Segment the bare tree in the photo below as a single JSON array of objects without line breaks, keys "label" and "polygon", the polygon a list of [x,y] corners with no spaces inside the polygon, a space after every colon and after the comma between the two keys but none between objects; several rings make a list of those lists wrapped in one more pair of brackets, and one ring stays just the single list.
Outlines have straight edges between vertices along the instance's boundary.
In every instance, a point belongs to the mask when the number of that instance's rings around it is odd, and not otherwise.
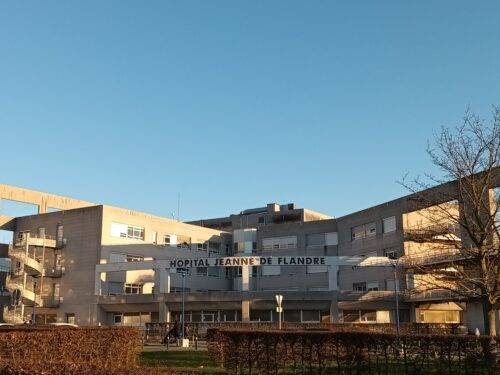
[{"label": "bare tree", "polygon": [[409,181],[406,176],[401,183],[413,193],[410,197],[405,230],[405,266],[414,271],[415,291],[447,291],[448,295],[458,298],[481,301],[486,334],[496,335],[495,320],[495,310],[499,308],[500,300],[499,207],[500,200],[493,190],[499,185],[500,175],[499,160],[500,138],[500,108],[494,106],[490,125],[468,110],[463,119],[463,123],[452,129],[443,127],[433,142],[428,145],[427,152],[432,162],[443,174],[439,177],[429,175]]}]

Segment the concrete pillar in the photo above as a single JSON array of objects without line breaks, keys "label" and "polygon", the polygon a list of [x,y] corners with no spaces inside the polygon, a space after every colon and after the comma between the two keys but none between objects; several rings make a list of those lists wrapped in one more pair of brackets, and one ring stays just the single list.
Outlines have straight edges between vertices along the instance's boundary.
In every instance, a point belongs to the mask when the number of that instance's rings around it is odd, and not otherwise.
[{"label": "concrete pillar", "polygon": [[168,308],[168,307],[164,301],[160,301],[159,304],[158,309],[159,307],[159,317],[158,319],[159,323],[163,323],[170,322],[170,311]]},{"label": "concrete pillar", "polygon": [[155,288],[155,294],[171,293],[170,292],[170,270],[159,268],[155,270],[154,280]]},{"label": "concrete pillar", "polygon": [[248,300],[243,300],[242,303],[242,322],[249,322],[250,320],[250,301]]},{"label": "concrete pillar", "polygon": [[331,291],[332,290],[338,290],[338,271],[339,267],[337,266],[328,266],[328,277],[329,285],[328,289]]},{"label": "concrete pillar", "polygon": [[330,323],[338,323],[339,321],[339,314],[338,303],[337,299],[335,299],[331,301],[330,308]]},{"label": "concrete pillar", "polygon": [[250,289],[250,266],[242,266],[242,279],[241,290],[244,291],[249,291]]},{"label": "concrete pillar", "polygon": [[38,214],[43,214],[47,212],[47,203],[42,197],[42,200],[38,206]]}]

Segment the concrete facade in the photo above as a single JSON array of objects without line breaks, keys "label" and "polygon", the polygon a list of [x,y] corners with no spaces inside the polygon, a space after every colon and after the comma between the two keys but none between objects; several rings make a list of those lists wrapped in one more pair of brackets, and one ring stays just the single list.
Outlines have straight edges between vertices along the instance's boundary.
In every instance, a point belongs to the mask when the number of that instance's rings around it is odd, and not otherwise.
[{"label": "concrete facade", "polygon": [[[181,292],[184,287],[186,321],[276,321],[276,293],[284,295],[284,320],[303,322],[395,322],[395,294],[399,297],[400,321],[426,321],[462,323],[472,328],[483,325],[479,305],[474,301],[463,301],[433,296],[408,298],[406,292],[410,287],[407,271],[383,263],[366,266],[357,266],[366,262],[355,261],[336,267],[317,266],[207,267],[193,267],[188,270],[172,269],[156,266],[171,259],[192,259],[234,256],[315,256],[339,259],[381,259],[404,257],[406,245],[404,235],[412,209],[407,196],[338,218],[298,207],[294,204],[279,205],[274,203],[221,218],[200,220],[184,223],[139,212],[0,185],[0,198],[39,204],[39,214],[14,218],[4,217],[0,228],[13,231],[14,239],[9,249],[3,247],[4,252],[12,261],[11,273],[0,278],[7,293],[22,288],[22,301],[15,309],[7,304],[4,308],[4,320],[18,323],[34,315],[37,322],[69,322],[81,325],[143,324],[147,322],[165,322],[178,318],[181,308]],[[62,211],[46,213],[47,207],[58,208]],[[184,278],[180,272],[188,272]]]}]

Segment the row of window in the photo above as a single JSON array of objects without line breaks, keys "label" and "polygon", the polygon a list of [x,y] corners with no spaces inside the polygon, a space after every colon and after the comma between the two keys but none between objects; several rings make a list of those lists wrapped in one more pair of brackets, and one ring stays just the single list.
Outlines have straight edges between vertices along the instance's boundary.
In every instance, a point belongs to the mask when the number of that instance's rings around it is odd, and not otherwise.
[{"label": "row of window", "polygon": [[[145,241],[145,230],[144,228],[113,222],[111,224],[111,236],[115,237],[135,239]],[[192,242],[191,237],[182,235],[166,234],[163,235],[161,244],[167,246],[176,246],[180,248],[191,248]],[[214,253],[220,253],[221,247],[221,243],[214,241],[205,241],[196,244],[196,249],[202,251]],[[159,244],[158,237],[158,232],[153,231],[151,234],[151,242],[154,244]],[[226,244],[226,253],[229,253],[230,249],[230,244]]]},{"label": "row of window", "polygon": [[[378,281],[357,282],[353,283],[353,291],[356,292],[360,292],[377,291],[381,290],[394,291],[395,286],[394,281],[393,279],[388,279],[386,280],[385,281],[385,289],[381,289],[381,288]],[[399,285],[399,280],[397,283],[398,290],[400,290]]]},{"label": "row of window", "polygon": [[[372,237],[377,234],[376,227],[376,222],[372,222],[360,225],[351,228],[351,237],[352,241],[364,238]],[[382,230],[384,234],[396,232],[396,217],[394,216],[382,219]]]}]

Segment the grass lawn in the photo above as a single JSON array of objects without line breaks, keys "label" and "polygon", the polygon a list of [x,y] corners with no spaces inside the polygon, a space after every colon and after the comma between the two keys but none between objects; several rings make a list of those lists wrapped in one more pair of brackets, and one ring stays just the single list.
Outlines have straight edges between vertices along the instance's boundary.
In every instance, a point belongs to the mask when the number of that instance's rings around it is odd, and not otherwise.
[{"label": "grass lawn", "polygon": [[157,366],[161,368],[167,368],[182,372],[206,374],[225,374],[227,373],[210,360],[206,351],[157,351],[153,352],[142,352],[140,356],[140,364],[146,366]]}]

